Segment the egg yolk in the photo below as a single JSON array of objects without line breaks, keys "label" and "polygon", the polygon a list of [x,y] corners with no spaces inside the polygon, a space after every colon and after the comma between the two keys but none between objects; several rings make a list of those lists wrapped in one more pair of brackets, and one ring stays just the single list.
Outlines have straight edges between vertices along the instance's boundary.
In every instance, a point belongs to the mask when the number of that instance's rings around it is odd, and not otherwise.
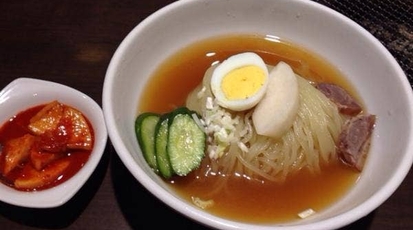
[{"label": "egg yolk", "polygon": [[221,88],[226,98],[230,100],[236,100],[245,99],[253,95],[258,92],[260,88],[264,85],[266,78],[265,72],[261,68],[257,66],[252,65],[248,65],[232,70],[225,75],[221,83]]}]

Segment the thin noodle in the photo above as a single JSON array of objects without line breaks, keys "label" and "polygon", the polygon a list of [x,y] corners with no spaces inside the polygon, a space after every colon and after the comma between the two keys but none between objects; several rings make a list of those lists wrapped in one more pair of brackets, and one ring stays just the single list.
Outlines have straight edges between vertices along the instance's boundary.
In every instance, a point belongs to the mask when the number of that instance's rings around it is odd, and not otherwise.
[{"label": "thin noodle", "polygon": [[[208,166],[200,169],[203,173],[211,175],[219,175],[224,178],[235,175],[261,180],[282,181],[291,174],[302,168],[307,168],[311,171],[319,172],[321,164],[337,158],[335,150],[335,144],[345,118],[340,115],[336,106],[320,92],[307,80],[297,75],[299,86],[300,105],[295,122],[290,129],[278,140],[258,135],[253,127],[251,116],[253,111],[239,112],[234,112],[221,108],[214,104],[209,109],[205,106],[208,100],[215,102],[209,86],[209,80],[211,72],[211,67],[207,72],[201,85],[196,88],[187,98],[186,106],[202,115],[208,124],[215,124],[216,132],[225,132],[225,141],[231,142],[226,147],[218,140],[216,134],[209,134],[210,145],[217,151],[223,151],[223,155],[217,159],[210,159]],[[220,187],[226,183],[219,182]]]}]

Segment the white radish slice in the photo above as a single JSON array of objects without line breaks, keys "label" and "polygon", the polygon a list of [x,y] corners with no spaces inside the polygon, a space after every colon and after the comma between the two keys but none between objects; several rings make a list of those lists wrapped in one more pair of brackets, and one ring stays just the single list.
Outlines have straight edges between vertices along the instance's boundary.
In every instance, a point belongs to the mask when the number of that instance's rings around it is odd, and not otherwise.
[{"label": "white radish slice", "polygon": [[298,83],[295,74],[290,66],[284,62],[279,62],[271,71],[269,74],[269,80],[265,95],[257,105],[252,115],[252,119],[257,133],[266,136],[274,138],[279,138],[294,124],[299,106],[299,96]]}]

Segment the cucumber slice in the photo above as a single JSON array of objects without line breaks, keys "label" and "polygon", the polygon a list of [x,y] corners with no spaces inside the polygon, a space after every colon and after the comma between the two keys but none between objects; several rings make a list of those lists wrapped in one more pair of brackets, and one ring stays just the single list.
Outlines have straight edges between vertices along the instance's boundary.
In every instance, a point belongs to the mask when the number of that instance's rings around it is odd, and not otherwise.
[{"label": "cucumber slice", "polygon": [[205,154],[206,143],[205,145],[206,138],[206,134],[198,125],[195,121],[192,116],[194,112],[184,107],[174,110],[169,117],[168,125],[169,129],[168,138],[167,151],[172,168],[175,174],[180,176],[184,176],[200,166],[202,160]]},{"label": "cucumber slice", "polygon": [[155,149],[156,159],[159,171],[162,176],[167,179],[173,176],[174,173],[171,166],[167,152],[168,136],[168,114],[164,114],[166,115],[162,115],[156,126],[155,131]]},{"label": "cucumber slice", "polygon": [[143,113],[138,116],[135,121],[135,131],[136,137],[143,153],[144,158],[150,167],[156,171],[158,170],[155,152],[154,142],[155,132],[155,128],[160,118],[159,114],[147,112],[148,113]]}]

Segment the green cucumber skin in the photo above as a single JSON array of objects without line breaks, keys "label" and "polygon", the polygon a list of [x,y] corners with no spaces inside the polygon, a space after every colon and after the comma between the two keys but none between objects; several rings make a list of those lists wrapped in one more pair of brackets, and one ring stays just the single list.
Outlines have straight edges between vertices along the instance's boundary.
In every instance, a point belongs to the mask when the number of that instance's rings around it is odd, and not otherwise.
[{"label": "green cucumber skin", "polygon": [[141,148],[144,158],[150,167],[156,171],[158,170],[155,152],[154,140],[155,136],[155,127],[158,122],[160,118],[160,115],[155,113],[147,112],[148,113],[143,113],[138,116],[135,121],[135,131],[136,137]]},{"label": "green cucumber skin", "polygon": [[162,115],[148,112],[138,116],[135,122],[135,130],[137,138],[145,159],[150,167],[154,169],[156,173],[161,175],[163,178],[168,179],[175,175],[184,176],[199,167],[205,154],[206,142],[206,135],[202,129],[198,126],[193,117],[195,115],[201,117],[194,111],[192,111],[185,107],[179,107],[168,113]]},{"label": "green cucumber skin", "polygon": [[192,171],[196,169],[200,166],[201,162],[205,155],[206,142],[206,135],[194,120],[192,116],[194,112],[184,107],[175,110],[169,118],[168,125],[169,129],[167,150],[171,164],[174,173],[180,176],[185,176]]},{"label": "green cucumber skin", "polygon": [[161,117],[156,126],[155,131],[155,152],[158,168],[159,171],[162,176],[167,179],[171,178],[174,174],[174,172],[172,169],[167,151],[168,137],[168,118],[169,114],[166,114]]}]

